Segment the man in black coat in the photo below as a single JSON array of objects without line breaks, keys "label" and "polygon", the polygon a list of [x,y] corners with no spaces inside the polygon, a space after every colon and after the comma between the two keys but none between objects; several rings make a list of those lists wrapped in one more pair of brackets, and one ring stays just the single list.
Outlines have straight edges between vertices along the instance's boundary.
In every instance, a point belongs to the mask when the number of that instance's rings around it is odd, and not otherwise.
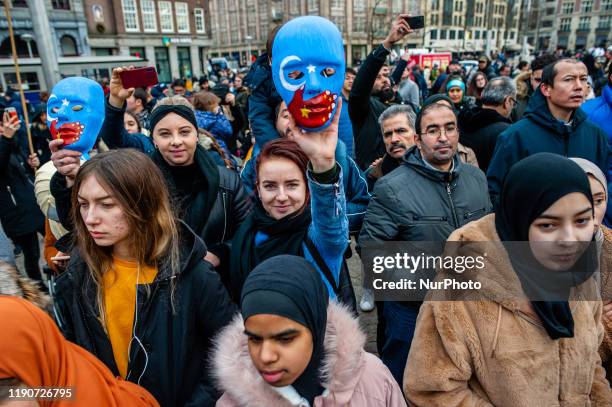
[{"label": "man in black coat", "polygon": [[476,106],[461,111],[458,116],[459,127],[461,131],[460,140],[462,144],[474,150],[480,168],[486,173],[494,151],[498,135],[511,125],[509,117],[516,103],[516,87],[513,81],[507,77],[499,77],[491,80],[486,86],[482,94],[482,107]]},{"label": "man in black coat", "polygon": [[0,221],[7,236],[23,249],[25,267],[28,277],[41,281],[41,274],[39,265],[40,251],[37,232],[44,235],[44,216],[38,206],[35,196],[33,182],[34,171],[40,164],[36,154],[28,156],[18,141],[17,137],[25,137],[25,134],[18,132],[21,123],[18,118],[9,118],[9,114],[5,112],[0,129]]},{"label": "man in black coat", "polygon": [[396,18],[390,31],[384,42],[370,53],[359,70],[353,84],[350,94],[349,116],[352,123],[355,142],[355,156],[357,164],[364,170],[374,161],[385,154],[385,149],[380,128],[378,122],[378,117],[387,107],[386,103],[394,97],[392,86],[389,76],[389,66],[385,65],[386,58],[390,54],[392,46],[412,31],[404,19],[408,15],[401,15]]}]

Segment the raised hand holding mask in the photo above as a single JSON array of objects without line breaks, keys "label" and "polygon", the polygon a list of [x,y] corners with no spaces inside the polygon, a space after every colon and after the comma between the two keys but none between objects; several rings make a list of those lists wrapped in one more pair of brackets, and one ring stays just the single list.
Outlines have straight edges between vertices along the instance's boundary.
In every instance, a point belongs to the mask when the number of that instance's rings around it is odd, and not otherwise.
[{"label": "raised hand holding mask", "polygon": [[102,87],[95,81],[81,77],[70,77],[62,80],[55,85],[47,103],[47,119],[52,138],[64,140],[64,148],[81,152],[84,159],[88,159],[88,152],[93,148],[104,120],[105,109],[104,104],[104,93]]},{"label": "raised hand holding mask", "polygon": [[313,131],[328,127],[335,112],[344,80],[345,70],[345,61],[343,44],[340,32],[332,22],[324,18],[316,16],[305,16],[296,18],[284,24],[275,36],[272,52],[272,76],[276,89],[287,105],[298,126],[303,129]]}]

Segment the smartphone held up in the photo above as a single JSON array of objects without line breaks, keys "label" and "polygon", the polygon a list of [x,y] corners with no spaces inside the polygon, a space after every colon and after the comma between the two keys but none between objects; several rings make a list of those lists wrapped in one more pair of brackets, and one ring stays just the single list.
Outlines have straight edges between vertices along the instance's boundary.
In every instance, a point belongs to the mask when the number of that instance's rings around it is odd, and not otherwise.
[{"label": "smartphone held up", "polygon": [[425,21],[424,16],[411,16],[409,17],[404,17],[404,19],[407,23],[411,29],[420,29],[425,27]]},{"label": "smartphone held up", "polygon": [[119,73],[122,83],[123,87],[127,89],[132,88],[146,88],[158,84],[158,76],[155,67],[141,67],[132,69],[124,70]]}]

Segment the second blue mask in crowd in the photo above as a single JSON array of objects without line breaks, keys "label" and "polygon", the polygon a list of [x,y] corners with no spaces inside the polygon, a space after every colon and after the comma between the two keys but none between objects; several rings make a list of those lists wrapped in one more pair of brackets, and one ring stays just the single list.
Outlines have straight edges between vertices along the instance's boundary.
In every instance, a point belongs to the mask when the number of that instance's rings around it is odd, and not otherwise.
[{"label": "second blue mask in crowd", "polygon": [[278,32],[274,40],[272,52],[272,75],[276,89],[287,105],[298,126],[306,130],[318,130],[328,126],[335,113],[345,74],[345,61],[343,44],[340,32],[332,22],[324,18],[316,16],[306,16],[289,20]]},{"label": "second blue mask in crowd", "polygon": [[63,139],[65,148],[83,153],[83,158],[88,159],[88,152],[93,148],[104,120],[104,93],[102,87],[95,81],[81,77],[69,77],[58,82],[53,88],[47,104],[47,119],[53,139]]}]

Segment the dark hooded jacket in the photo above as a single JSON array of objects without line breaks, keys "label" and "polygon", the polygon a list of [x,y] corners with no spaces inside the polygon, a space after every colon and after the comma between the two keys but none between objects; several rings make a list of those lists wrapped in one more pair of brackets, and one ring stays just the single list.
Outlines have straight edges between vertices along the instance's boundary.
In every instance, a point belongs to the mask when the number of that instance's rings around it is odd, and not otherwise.
[{"label": "dark hooded jacket", "polygon": [[507,128],[511,125],[511,121],[492,109],[487,109],[476,106],[461,110],[458,116],[459,127],[461,131],[460,136],[460,142],[464,145],[474,150],[478,161],[479,167],[486,173],[492,156],[494,151],[498,136]]},{"label": "dark hooded jacket", "polygon": [[[218,276],[207,262],[202,260],[207,250],[202,241],[183,225],[182,234],[180,271],[174,278],[163,260],[159,266],[156,278],[147,288],[144,284],[138,285],[138,318],[135,323],[135,332],[142,343],[147,355],[139,345],[130,348],[127,380],[137,383],[141,375],[140,385],[152,393],[162,406],[213,406],[219,395],[212,384],[206,364],[211,338],[223,327],[230,322],[236,310]],[[73,250],[68,268],[56,281],[54,289],[58,324],[66,338],[89,351],[108,366],[115,376],[120,375],[113,355],[112,345],[100,321],[94,282],[89,277],[88,266],[78,251]],[[169,301],[171,294],[171,282],[175,283],[174,300],[174,314]]]},{"label": "dark hooded jacket", "polygon": [[34,174],[27,162],[27,153],[20,145],[18,138],[26,135],[17,133],[10,139],[0,135],[0,220],[5,233],[10,237],[25,235],[37,231],[44,231],[44,216],[37,203],[34,191]]},{"label": "dark hooded jacket", "polygon": [[244,80],[245,86],[251,89],[252,92],[248,100],[248,117],[253,135],[260,150],[269,141],[277,138],[277,132],[274,125],[275,121],[275,110],[281,99],[277,92],[273,82],[271,68],[268,59],[268,54],[264,53],[257,58]]},{"label": "dark hooded jacket", "polygon": [[487,176],[491,198],[494,207],[498,198],[503,180],[512,165],[525,157],[540,152],[549,152],[568,157],[584,158],[596,164],[607,175],[609,171],[612,155],[607,138],[603,130],[588,120],[585,114],[581,108],[576,109],[569,124],[564,123],[556,119],[549,110],[546,99],[538,89],[532,96],[523,119],[512,125],[499,135],[493,156],[488,169]]}]

